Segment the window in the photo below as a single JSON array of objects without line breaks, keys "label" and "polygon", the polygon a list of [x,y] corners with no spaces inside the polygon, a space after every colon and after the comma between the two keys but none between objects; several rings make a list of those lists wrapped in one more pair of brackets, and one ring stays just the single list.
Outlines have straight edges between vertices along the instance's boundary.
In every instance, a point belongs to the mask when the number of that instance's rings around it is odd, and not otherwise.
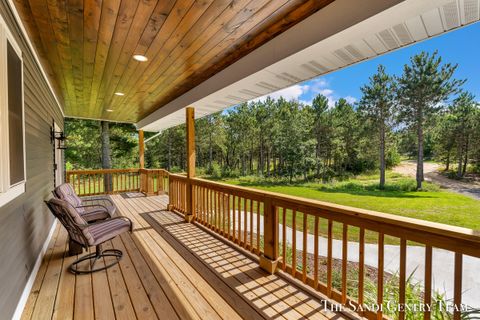
[{"label": "window", "polygon": [[18,45],[1,17],[0,18],[0,207],[14,199],[25,191],[26,174],[25,157],[24,110],[23,95],[23,68],[22,53]]}]

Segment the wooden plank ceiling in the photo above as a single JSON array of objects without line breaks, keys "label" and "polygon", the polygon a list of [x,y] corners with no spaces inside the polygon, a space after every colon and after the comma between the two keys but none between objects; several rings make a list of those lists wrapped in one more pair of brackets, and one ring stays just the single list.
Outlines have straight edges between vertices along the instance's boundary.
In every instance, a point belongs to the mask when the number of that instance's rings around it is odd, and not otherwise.
[{"label": "wooden plank ceiling", "polygon": [[[26,27],[59,99],[64,103],[66,116],[129,122],[136,122],[195,86],[282,32],[329,4],[332,0],[179,0],[175,1],[157,0],[14,0],[15,5]],[[135,53],[148,57],[148,62],[139,62],[131,58]],[[124,96],[115,95],[116,91],[124,94]]]}]

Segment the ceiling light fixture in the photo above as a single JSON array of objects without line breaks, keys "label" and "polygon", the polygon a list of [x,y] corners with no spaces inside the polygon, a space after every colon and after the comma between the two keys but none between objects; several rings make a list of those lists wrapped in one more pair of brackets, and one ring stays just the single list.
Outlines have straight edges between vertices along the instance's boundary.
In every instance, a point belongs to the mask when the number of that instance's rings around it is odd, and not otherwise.
[{"label": "ceiling light fixture", "polygon": [[115,95],[119,96],[123,96],[126,95],[122,92],[115,92]]},{"label": "ceiling light fixture", "polygon": [[140,62],[144,62],[148,60],[149,59],[145,56],[141,55],[134,55],[133,58],[138,61]]}]

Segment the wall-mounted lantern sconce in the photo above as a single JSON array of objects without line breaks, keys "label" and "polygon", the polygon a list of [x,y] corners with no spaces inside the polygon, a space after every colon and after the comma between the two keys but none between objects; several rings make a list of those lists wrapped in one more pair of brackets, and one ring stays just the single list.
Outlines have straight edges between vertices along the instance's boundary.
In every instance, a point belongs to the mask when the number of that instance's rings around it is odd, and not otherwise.
[{"label": "wall-mounted lantern sconce", "polygon": [[61,149],[63,150],[68,148],[65,145],[65,143],[67,139],[63,131],[57,132],[59,131],[55,131],[54,127],[51,127],[51,143],[54,144],[56,139],[58,142],[58,143],[57,149]]}]

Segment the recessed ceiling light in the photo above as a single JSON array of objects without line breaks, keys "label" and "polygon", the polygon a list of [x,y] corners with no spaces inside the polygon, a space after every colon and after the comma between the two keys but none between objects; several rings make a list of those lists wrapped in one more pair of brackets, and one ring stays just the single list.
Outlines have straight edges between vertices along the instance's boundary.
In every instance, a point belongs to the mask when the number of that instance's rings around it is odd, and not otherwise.
[{"label": "recessed ceiling light", "polygon": [[145,56],[141,55],[134,55],[133,58],[138,61],[143,62],[147,61],[149,59]]},{"label": "recessed ceiling light", "polygon": [[113,112],[115,110],[111,109],[106,109],[106,112]]},{"label": "recessed ceiling light", "polygon": [[123,96],[126,95],[122,92],[115,92],[115,95],[119,96]]}]

